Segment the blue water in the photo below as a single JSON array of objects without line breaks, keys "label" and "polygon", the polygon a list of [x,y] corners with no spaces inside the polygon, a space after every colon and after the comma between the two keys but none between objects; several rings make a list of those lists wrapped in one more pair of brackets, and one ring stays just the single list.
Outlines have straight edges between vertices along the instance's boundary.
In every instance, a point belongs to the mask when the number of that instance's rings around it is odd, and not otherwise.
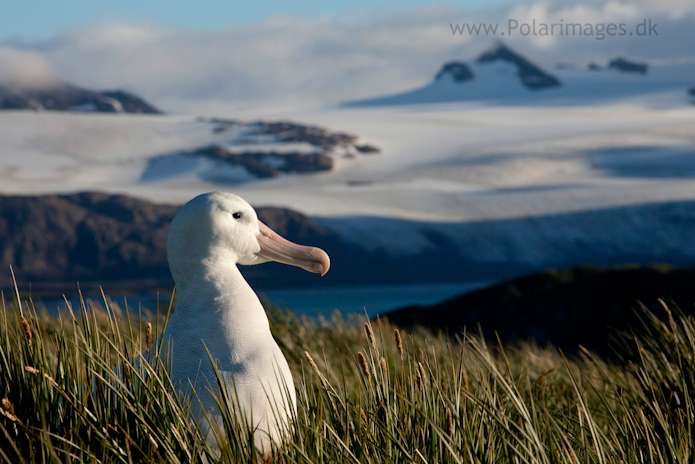
[{"label": "blue water", "polygon": [[338,287],[291,289],[282,289],[259,291],[259,296],[264,296],[275,305],[285,308],[290,308],[298,314],[303,314],[311,316],[330,315],[337,310],[344,315],[352,313],[366,314],[370,317],[409,305],[429,305],[441,302],[470,291],[486,286],[485,282],[474,284],[438,284]]},{"label": "blue water", "polygon": [[[265,289],[257,292],[261,300],[266,299],[278,307],[292,309],[295,313],[314,317],[320,315],[331,316],[336,310],[345,315],[352,313],[366,314],[370,317],[409,305],[432,305],[485,286],[490,283],[449,284],[395,285],[282,289]],[[109,299],[121,308],[125,308],[125,301],[132,312],[136,313],[141,310],[155,312],[158,306],[161,313],[167,311],[171,294],[147,294],[143,295],[114,296]],[[66,305],[64,299],[47,299],[39,302],[45,306],[49,313],[55,314],[60,309],[64,309]],[[75,310],[79,308],[79,299],[68,299]],[[95,297],[91,299],[103,304],[103,299]]]}]

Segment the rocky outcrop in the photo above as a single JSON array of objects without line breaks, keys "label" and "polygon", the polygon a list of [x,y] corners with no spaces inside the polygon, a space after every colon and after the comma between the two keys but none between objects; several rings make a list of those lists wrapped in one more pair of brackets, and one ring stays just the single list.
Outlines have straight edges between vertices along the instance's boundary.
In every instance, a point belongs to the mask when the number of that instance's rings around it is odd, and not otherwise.
[{"label": "rocky outcrop", "polygon": [[0,109],[21,109],[92,112],[160,114],[160,111],[139,97],[121,90],[100,92],[84,89],[68,84],[59,84],[44,88],[23,88],[15,86],[0,86]]},{"label": "rocky outcrop", "polygon": [[148,103],[140,97],[122,90],[116,90],[114,91],[104,91],[99,93],[102,97],[111,98],[119,102],[121,106],[122,111],[126,113],[158,114],[162,114],[161,111]]},{"label": "rocky outcrop", "polygon": [[642,75],[646,75],[648,70],[648,65],[645,63],[640,63],[631,61],[621,57],[619,57],[612,60],[608,63],[608,67],[622,72],[642,74]]},{"label": "rocky outcrop", "polygon": [[292,142],[297,143],[307,143],[314,146],[320,147],[327,151],[340,147],[349,147],[357,141],[357,136],[340,132],[333,132],[318,126],[300,124],[286,121],[272,122],[262,122],[252,123],[250,135],[272,135],[278,141],[288,143]]},{"label": "rocky outcrop", "polygon": [[438,72],[435,77],[435,81],[438,81],[448,76],[455,82],[464,82],[473,79],[474,75],[471,69],[465,62],[453,61],[444,64],[442,68]]},{"label": "rocky outcrop", "polygon": [[251,152],[247,151],[236,153],[225,147],[215,145],[191,152],[188,156],[203,156],[215,160],[222,161],[231,165],[243,167],[250,174],[256,178],[269,178],[276,177],[282,173],[297,173],[304,174],[330,170],[333,166],[333,159],[323,153],[279,152]]},{"label": "rocky outcrop", "polygon": [[610,354],[610,346],[616,334],[616,329],[624,331],[641,325],[636,311],[641,303],[657,314],[666,315],[658,299],[661,298],[693,314],[695,269],[680,269],[663,266],[634,267],[605,269],[581,267],[560,271],[548,271],[516,279],[458,297],[434,306],[416,306],[400,309],[384,315],[394,324],[406,327],[420,325],[436,330],[447,330],[451,335],[464,329],[477,332],[479,325],[493,343],[497,334],[503,342],[532,340],[542,346],[549,343],[568,352],[575,352],[580,344],[589,349]]},{"label": "rocky outcrop", "polygon": [[236,139],[236,143],[260,143],[269,140],[275,143],[305,143],[329,151],[341,147],[347,148],[355,144],[359,138],[355,135],[333,131],[319,126],[297,123],[289,121],[266,121],[244,122],[239,120],[229,119],[212,118],[208,121],[214,124],[213,133],[220,134],[228,131],[234,128],[241,129],[241,133]]},{"label": "rocky outcrop", "polygon": [[518,76],[525,87],[534,90],[549,88],[561,85],[560,80],[554,76],[544,71],[539,67],[501,43],[497,43],[495,47],[481,54],[477,59],[477,63],[489,63],[499,61],[504,61],[513,64],[518,69]]},{"label": "rocky outcrop", "polygon": [[381,152],[379,148],[372,145],[366,144],[364,144],[360,145],[357,144],[353,145],[354,149],[359,153],[364,154],[377,154]]},{"label": "rocky outcrop", "polygon": [[[277,177],[283,174],[308,174],[331,170],[337,157],[349,158],[362,154],[368,155],[380,153],[380,149],[370,144],[358,143],[358,137],[351,134],[332,131],[322,127],[285,121],[269,122],[265,121],[243,122],[238,120],[217,118],[208,120],[201,117],[200,121],[213,123],[212,132],[218,136],[218,143],[202,147],[186,152],[177,152],[151,158],[142,179],[161,179],[162,166],[177,163],[183,159],[202,158],[216,162],[212,170],[205,168],[201,175],[207,180],[223,183],[236,183]],[[214,173],[229,166],[234,169],[241,168],[241,173],[236,172],[231,176],[218,176]]]}]

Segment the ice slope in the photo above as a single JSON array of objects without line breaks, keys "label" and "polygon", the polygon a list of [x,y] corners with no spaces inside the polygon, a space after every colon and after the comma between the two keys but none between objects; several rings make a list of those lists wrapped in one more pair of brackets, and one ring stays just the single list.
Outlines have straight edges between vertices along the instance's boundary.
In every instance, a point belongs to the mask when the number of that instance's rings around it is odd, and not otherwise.
[{"label": "ice slope", "polygon": [[[623,72],[614,69],[604,68],[594,71],[586,69],[553,69],[552,73],[561,81],[561,86],[536,90],[531,90],[523,86],[518,76],[517,67],[505,62],[482,63],[473,62],[468,65],[474,75],[473,79],[458,83],[448,75],[427,84],[423,87],[391,95],[344,103],[345,107],[363,107],[405,105],[450,102],[485,102],[506,105],[594,105],[652,94],[675,92],[681,101],[687,101],[686,90],[695,82],[695,63],[667,63],[651,66],[646,75]],[[651,104],[659,104],[657,99]]]},{"label": "ice slope", "polygon": [[[332,172],[306,176],[293,176],[230,187],[255,203],[291,206],[309,214],[322,216],[363,215],[444,221],[473,220],[552,213],[693,197],[690,172],[695,134],[695,107],[684,104],[659,109],[649,105],[650,97],[641,100],[593,106],[507,106],[464,103],[406,106],[392,108],[322,109],[267,115],[336,128],[361,135],[384,149],[384,153],[338,163]],[[126,193],[165,202],[182,202],[200,192],[231,186],[190,175],[157,182],[141,179],[149,161],[159,155],[200,146],[212,140],[209,125],[185,116],[122,116],[19,112],[0,113],[0,189],[4,193],[32,193],[94,189]]]}]

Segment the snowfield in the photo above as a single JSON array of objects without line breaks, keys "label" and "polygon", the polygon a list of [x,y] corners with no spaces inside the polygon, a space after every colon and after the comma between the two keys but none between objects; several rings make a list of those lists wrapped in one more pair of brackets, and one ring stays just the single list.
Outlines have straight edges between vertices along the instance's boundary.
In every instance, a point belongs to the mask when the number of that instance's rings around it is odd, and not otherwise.
[{"label": "snowfield", "polygon": [[[468,88],[481,98],[463,98],[465,84],[438,82],[412,92],[371,101],[368,105],[319,108],[233,110],[215,116],[244,120],[289,121],[316,125],[355,136],[382,149],[380,154],[336,158],[332,171],[306,175],[292,174],[255,181],[233,167],[175,154],[222,141],[210,121],[184,115],[151,116],[15,111],[0,112],[0,193],[29,194],[95,190],[127,194],[167,203],[183,203],[199,193],[220,189],[234,192],[256,205],[285,206],[313,216],[348,240],[395,253],[415,253],[437,245],[425,230],[434,230],[458,246],[474,261],[524,263],[538,268],[584,262],[626,262],[630,259],[695,263],[695,241],[691,238],[695,215],[695,107],[688,101],[686,82],[695,85],[695,69],[688,62],[682,66],[652,67],[648,76],[625,75],[614,71],[551,70],[564,84],[559,88],[532,92],[517,86],[504,68],[481,89]],[[491,85],[506,89],[501,98],[493,98]],[[263,147],[280,151],[289,147]]]}]

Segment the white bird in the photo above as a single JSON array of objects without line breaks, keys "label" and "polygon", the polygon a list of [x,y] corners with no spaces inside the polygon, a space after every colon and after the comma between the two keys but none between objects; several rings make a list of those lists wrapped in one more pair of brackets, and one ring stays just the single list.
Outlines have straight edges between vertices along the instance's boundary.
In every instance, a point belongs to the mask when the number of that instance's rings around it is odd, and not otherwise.
[{"label": "white bird", "polygon": [[[300,267],[311,272],[326,274],[330,265],[329,256],[321,249],[297,245],[283,238],[259,221],[253,208],[239,196],[223,192],[211,192],[192,199],[179,210],[170,226],[167,248],[169,265],[176,284],[178,303],[163,336],[172,343],[173,355],[171,375],[174,384],[185,388],[195,382],[196,392],[206,413],[222,427],[220,411],[209,387],[216,388],[216,379],[207,349],[216,361],[232,400],[238,397],[238,407],[254,431],[254,443],[260,454],[268,454],[274,446],[280,445],[285,431],[289,430],[291,416],[296,415],[296,394],[289,366],[271,333],[267,316],[257,296],[237,268],[237,264],[252,265],[272,260]],[[204,420],[201,426],[209,441],[215,440]]]}]

